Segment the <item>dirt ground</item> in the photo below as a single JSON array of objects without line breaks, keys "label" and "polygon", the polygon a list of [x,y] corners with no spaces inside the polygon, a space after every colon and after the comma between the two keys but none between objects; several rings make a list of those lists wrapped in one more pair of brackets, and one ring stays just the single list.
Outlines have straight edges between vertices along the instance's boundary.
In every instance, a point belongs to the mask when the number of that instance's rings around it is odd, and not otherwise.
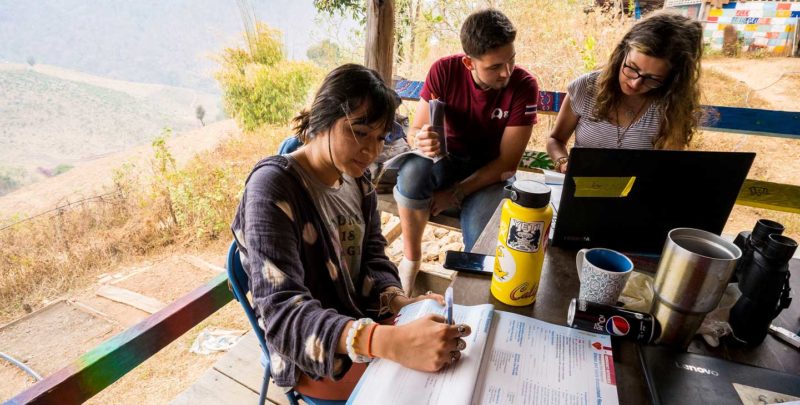
[{"label": "dirt ground", "polygon": [[[44,374],[57,370],[82,352],[146,317],[148,313],[96,296],[96,289],[108,283],[169,303],[212,277],[214,272],[188,264],[180,258],[187,255],[200,257],[212,264],[223,266],[226,241],[220,241],[203,251],[186,251],[178,248],[171,253],[126,264],[101,276],[91,288],[64,298],[52,311],[53,315],[36,325],[23,322],[0,327],[0,351],[13,347],[13,354],[25,359],[30,366]],[[238,304],[231,303],[94,398],[90,403],[167,403],[189,386],[216,360],[219,355],[201,356],[187,352],[189,347],[201,329],[208,326],[235,329],[248,329]],[[144,161],[152,152],[148,145],[124,154],[117,154],[79,165],[63,175],[26,187],[0,199],[0,223],[15,213],[34,213],[49,209],[60,203],[91,195],[111,183],[113,169],[126,160]],[[703,64],[744,82],[775,109],[800,112],[800,58],[782,59],[711,59]],[[751,150],[774,157],[757,160],[754,177],[798,185],[795,173],[800,172],[800,149],[797,141],[774,138],[728,134],[721,134],[713,140],[725,149],[746,151]],[[171,148],[179,162],[185,162],[197,151],[209,148],[238,132],[233,121],[224,121],[172,139]],[[0,367],[0,402],[30,385],[34,382],[16,369],[4,363]],[[736,206],[731,222],[725,232],[732,233],[751,228],[755,219],[772,213]],[[50,336],[52,346],[32,350],[48,336],[38,336],[42,331],[58,331],[55,339]],[[451,236],[446,232],[429,232],[428,238],[445,239]],[[85,311],[80,305],[100,309],[101,315]],[[779,217],[797,221],[797,214]],[[396,256],[399,248],[392,246],[389,253]],[[46,362],[42,350],[53,354]],[[431,247],[433,257],[442,247]],[[777,84],[771,85],[782,73],[786,73]],[[76,320],[80,326],[68,323],[65,319]]]},{"label": "dirt ground", "polygon": [[[746,98],[751,99],[757,97],[767,105],[747,106],[767,109],[789,111],[800,111],[800,58],[729,59],[725,58],[713,58],[703,61],[703,66],[725,74],[743,83],[751,89]],[[723,133],[708,133],[702,137],[700,149],[731,151],[755,152],[757,155],[748,177],[750,178],[787,184],[800,185],[800,180],[797,176],[800,171],[800,140],[783,138]],[[736,234],[741,231],[751,229],[757,220],[761,218],[773,219],[785,225],[787,235],[796,239],[800,238],[800,214],[786,213],[736,205],[723,232],[727,234]]]},{"label": "dirt ground", "polygon": [[703,61],[703,66],[712,68],[744,83],[752,89],[753,93],[758,95],[772,105],[771,109],[787,111],[800,111],[800,65],[800,58],[735,59],[723,58],[713,58]]},{"label": "dirt ground", "polygon": [[[23,362],[39,374],[46,376],[66,366],[87,351],[148,317],[150,312],[98,295],[103,287],[110,286],[143,295],[166,305],[215,277],[224,266],[225,243],[220,242],[204,251],[185,250],[170,252],[133,263],[127,263],[111,272],[97,276],[96,282],[86,289],[72,293],[19,320],[0,326],[0,350]],[[247,330],[247,322],[237,303],[230,303],[91,400],[97,404],[159,403],[168,402],[211,366],[220,354],[202,355],[190,353],[188,349],[200,331],[209,326],[226,329]],[[33,379],[4,361],[0,362],[0,401],[5,400],[35,383]]]}]

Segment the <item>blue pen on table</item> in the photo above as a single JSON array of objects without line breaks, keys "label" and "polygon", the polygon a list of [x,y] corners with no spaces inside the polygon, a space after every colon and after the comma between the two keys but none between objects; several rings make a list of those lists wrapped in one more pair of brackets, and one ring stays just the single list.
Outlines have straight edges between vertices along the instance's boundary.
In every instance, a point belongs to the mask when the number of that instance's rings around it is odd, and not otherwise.
[{"label": "blue pen on table", "polygon": [[446,320],[447,324],[452,325],[454,324],[453,315],[453,307],[454,303],[453,300],[453,287],[447,287],[445,294],[445,302]]}]

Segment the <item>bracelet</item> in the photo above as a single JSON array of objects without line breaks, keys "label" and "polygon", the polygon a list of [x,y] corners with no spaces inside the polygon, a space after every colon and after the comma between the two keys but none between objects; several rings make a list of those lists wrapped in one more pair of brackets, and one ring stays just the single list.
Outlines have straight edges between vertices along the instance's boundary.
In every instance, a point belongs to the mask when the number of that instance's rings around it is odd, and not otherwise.
[{"label": "bracelet", "polygon": [[554,166],[554,170],[560,172],[560,168],[569,161],[569,157],[567,156],[562,156],[555,160]]},{"label": "bracelet", "polygon": [[455,203],[457,208],[461,208],[462,202],[465,197],[465,195],[462,187],[460,183],[458,183],[451,188],[451,192],[453,197],[456,201]]},{"label": "bracelet", "polygon": [[370,359],[374,359],[376,356],[373,355],[371,351],[372,341],[373,335],[375,330],[377,329],[378,325],[377,323],[373,323],[370,330],[368,334],[367,353],[367,354]]},{"label": "bracelet", "polygon": [[349,358],[355,363],[367,363],[371,361],[370,357],[355,353],[354,345],[360,331],[366,326],[375,322],[371,319],[367,318],[362,318],[353,322],[353,323],[349,329],[346,339],[346,348]]},{"label": "bracelet", "polygon": [[389,287],[380,294],[380,303],[379,316],[388,313],[393,313],[391,310],[391,302],[398,296],[407,297],[403,290],[395,286]]}]

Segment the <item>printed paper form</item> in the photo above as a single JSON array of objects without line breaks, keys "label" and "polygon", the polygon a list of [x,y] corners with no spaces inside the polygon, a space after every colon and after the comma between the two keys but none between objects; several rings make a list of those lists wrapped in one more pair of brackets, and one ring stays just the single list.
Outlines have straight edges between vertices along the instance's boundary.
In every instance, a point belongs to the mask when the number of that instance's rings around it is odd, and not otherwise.
[{"label": "printed paper form", "polygon": [[[397,404],[432,405],[437,404],[448,405],[469,404],[472,397],[475,381],[478,376],[482,355],[486,342],[493,312],[493,306],[489,304],[477,306],[454,305],[454,320],[456,324],[461,323],[468,324],[472,330],[471,335],[465,338],[467,346],[458,362],[441,370],[437,373],[429,373],[408,369],[389,360],[379,359],[370,364],[347,404],[374,404],[379,402]],[[432,300],[424,300],[403,308],[397,323],[402,324],[412,321],[429,313],[443,314],[444,307]]]},{"label": "printed paper form", "polygon": [[528,317],[496,310],[481,369],[472,404],[618,404],[610,337],[551,324]]}]

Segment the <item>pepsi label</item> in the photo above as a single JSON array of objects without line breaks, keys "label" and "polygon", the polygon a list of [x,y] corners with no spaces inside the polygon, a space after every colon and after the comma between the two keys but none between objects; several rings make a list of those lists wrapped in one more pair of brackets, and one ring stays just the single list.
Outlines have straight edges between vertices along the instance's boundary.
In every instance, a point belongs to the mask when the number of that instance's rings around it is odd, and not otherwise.
[{"label": "pepsi label", "polygon": [[579,299],[572,299],[568,312],[567,321],[568,326],[587,331],[621,337],[631,340],[647,343],[654,341],[660,335],[661,329],[659,323],[652,315],[628,310],[613,306],[601,304]]}]

